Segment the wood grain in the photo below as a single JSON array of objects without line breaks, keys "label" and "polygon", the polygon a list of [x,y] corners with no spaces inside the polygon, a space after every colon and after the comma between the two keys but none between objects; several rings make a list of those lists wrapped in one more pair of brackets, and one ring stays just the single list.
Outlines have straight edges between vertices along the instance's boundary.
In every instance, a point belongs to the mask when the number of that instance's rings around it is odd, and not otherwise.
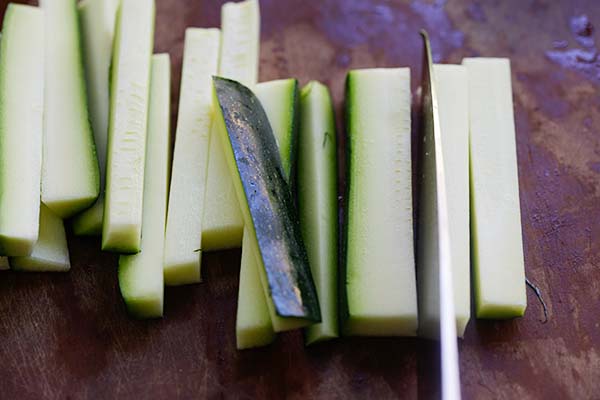
[{"label": "wood grain", "polygon": [[[340,128],[344,75],[349,68],[376,66],[411,66],[414,90],[420,81],[421,43],[417,30],[425,26],[430,32],[437,61],[458,62],[465,56],[504,56],[512,59],[526,267],[528,277],[542,289],[549,307],[549,323],[541,324],[542,312],[532,292],[525,318],[506,322],[471,321],[460,347],[462,387],[466,399],[579,399],[600,397],[600,123],[600,64],[593,39],[600,39],[592,26],[600,23],[600,9],[594,0],[434,0],[321,0],[262,0],[261,80],[295,76],[301,80],[318,79],[332,87]],[[128,318],[117,288],[116,257],[100,253],[98,241],[70,236],[73,270],[65,275],[0,273],[0,399],[189,398],[434,398],[438,392],[437,351],[435,343],[413,339],[345,339],[304,349],[299,333],[282,334],[272,346],[259,350],[236,352],[234,332],[239,258],[239,251],[204,255],[204,284],[167,290],[164,320],[139,323]],[[173,121],[176,114],[185,26],[218,26],[221,1],[181,0],[157,0],[156,51],[169,51],[173,64]],[[419,113],[414,108],[415,129]]]}]

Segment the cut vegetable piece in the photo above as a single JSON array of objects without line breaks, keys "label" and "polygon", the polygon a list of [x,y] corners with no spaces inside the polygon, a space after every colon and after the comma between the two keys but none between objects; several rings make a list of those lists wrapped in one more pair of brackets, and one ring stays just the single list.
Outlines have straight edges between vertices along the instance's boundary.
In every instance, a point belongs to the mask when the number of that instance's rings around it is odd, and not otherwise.
[{"label": "cut vegetable piece", "polygon": [[93,206],[74,218],[72,224],[75,235],[91,235],[98,236],[102,234],[102,225],[104,206],[104,193],[106,169],[106,156],[108,135],[110,68],[112,55],[114,32],[117,10],[119,4],[118,0],[85,0],[78,3],[79,17],[83,42],[83,51],[90,118],[93,130],[100,172],[100,196]]},{"label": "cut vegetable piece", "polygon": [[337,229],[338,223],[337,188],[337,152],[335,122],[330,94],[328,88],[318,82],[311,82],[302,89],[300,97],[301,117],[298,144],[298,165],[297,190],[300,221],[304,240],[321,307],[322,322],[306,328],[306,339],[307,345],[339,336],[338,327],[337,291],[338,279],[337,273],[338,263]]},{"label": "cut vegetable piece", "polygon": [[462,63],[467,67],[469,86],[470,143],[471,226],[471,232],[476,308],[477,318],[507,318],[523,316],[526,306],[526,296],[516,149],[510,66],[508,59],[466,58]]},{"label": "cut vegetable piece", "polygon": [[151,57],[153,46],[155,7],[153,0],[122,0],[116,28],[114,52],[112,66],[111,95],[105,202],[102,242],[102,249],[122,253],[135,253],[140,250],[144,175],[147,129],[148,95]]},{"label": "cut vegetable piece", "polygon": [[245,85],[254,85],[258,80],[260,37],[260,10],[258,0],[246,0],[239,2],[228,2],[223,5],[221,10],[222,48],[219,69],[219,74],[224,77],[236,80]]},{"label": "cut vegetable piece", "polygon": [[212,119],[212,76],[217,73],[220,41],[220,31],[216,29],[208,29],[188,28],[186,32],[178,117],[169,203],[165,242],[164,271],[165,284],[170,285],[190,284],[201,281],[202,223],[208,161],[209,137]]},{"label": "cut vegetable piece", "polygon": [[16,271],[41,272],[64,272],[70,270],[70,262],[66,236],[64,225],[62,220],[43,204],[40,205],[39,239],[34,247],[33,251],[30,256],[11,257],[9,261],[12,269]]},{"label": "cut vegetable piece", "polygon": [[411,167],[411,107],[410,72],[408,68],[392,69],[371,69],[350,71],[346,84],[346,96],[348,136],[348,183],[345,252],[345,281],[343,297],[344,314],[343,331],[348,335],[390,336],[395,335],[415,335],[417,327],[417,306],[413,236]]},{"label": "cut vegetable piece", "polygon": [[8,257],[6,257],[2,256],[1,258],[0,256],[0,270],[9,270],[10,268],[9,264]]},{"label": "cut vegetable piece", "polygon": [[44,88],[44,15],[42,10],[36,7],[9,4],[5,12],[0,49],[0,159],[2,164],[0,168],[0,255],[23,256],[31,254],[38,239],[42,151]]},{"label": "cut vegetable piece", "polygon": [[[459,65],[434,65],[435,81],[440,118],[443,159],[445,176],[451,252],[452,278],[454,290],[454,305],[457,335],[462,337],[470,316],[470,266],[469,209],[469,156],[468,152],[469,144],[468,85],[466,68]],[[438,251],[430,249],[435,238],[428,240],[424,238],[417,244],[421,254],[423,268],[417,268],[419,287],[419,333],[429,337],[438,337],[440,321],[439,296],[439,267],[435,258],[428,258]],[[435,193],[428,193],[428,189],[435,190],[435,187],[421,189],[421,204],[435,199]],[[433,226],[433,221],[423,221],[421,225],[424,229]],[[427,209],[423,205],[422,210]]]},{"label": "cut vegetable piece", "polygon": [[[208,251],[239,247],[242,241],[243,227],[243,221],[232,180],[227,165],[218,136],[211,133],[205,203],[203,222],[202,246],[204,251]],[[236,3],[225,3],[222,8],[221,22],[222,26],[222,36],[219,69],[219,75],[227,78],[236,80],[251,87],[256,84],[258,76],[260,33],[260,14],[258,0],[247,0]]]},{"label": "cut vegetable piece", "polygon": [[45,97],[42,181],[42,202],[61,218],[67,218],[83,210],[93,204],[99,195],[99,168],[93,136],[88,114],[87,101],[76,0],[41,0],[40,4],[45,14]]},{"label": "cut vegetable piece", "polygon": [[268,118],[279,149],[279,152],[286,181],[293,186],[293,180],[297,151],[298,120],[299,116],[298,109],[298,81],[295,79],[284,79],[260,83],[255,86],[254,92],[264,109]]},{"label": "cut vegetable piece", "polygon": [[168,191],[170,147],[169,139],[170,105],[170,60],[168,54],[153,55],[151,81],[146,164],[145,173],[142,242],[142,251],[134,255],[122,255],[119,259],[119,284],[121,292],[130,313],[137,318],[152,318],[161,317],[163,313],[163,262]]},{"label": "cut vegetable piece", "polygon": [[259,347],[267,345],[273,342],[275,335],[272,324],[267,301],[260,279],[260,273],[258,269],[257,258],[251,240],[253,233],[245,228],[242,248],[242,252],[237,309],[236,328],[236,340],[238,349],[245,349]]},{"label": "cut vegetable piece", "polygon": [[214,77],[215,102],[218,106],[213,126],[222,139],[224,153],[235,185],[236,193],[242,207],[245,224],[252,234],[249,238],[251,245],[258,250],[256,256],[264,291],[269,298],[268,304],[276,314],[286,320],[301,320],[305,322],[320,322],[320,312],[317,296],[291,195],[283,173],[275,139],[265,113],[257,98],[249,89],[237,82],[222,78]]},{"label": "cut vegetable piece", "polygon": [[[306,324],[303,320],[295,321],[283,320],[274,313],[272,322],[267,301],[263,290],[255,254],[256,252],[247,236],[252,233],[245,229],[243,242],[241,264],[238,299],[238,311],[236,327],[238,342],[238,348],[246,348],[263,346],[269,343],[274,339],[273,326],[279,331],[295,327],[293,323]],[[288,79],[261,83],[255,86],[256,96],[260,101],[270,122],[278,147],[285,178],[288,184],[293,173],[295,162],[295,148],[297,140],[298,116],[298,85],[296,79]],[[262,293],[258,297],[255,293]]]}]

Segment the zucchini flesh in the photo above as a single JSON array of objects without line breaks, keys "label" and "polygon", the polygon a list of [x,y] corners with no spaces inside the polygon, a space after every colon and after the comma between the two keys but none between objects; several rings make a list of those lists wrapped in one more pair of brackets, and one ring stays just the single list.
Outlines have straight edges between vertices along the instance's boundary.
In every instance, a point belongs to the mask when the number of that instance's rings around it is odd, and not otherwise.
[{"label": "zucchini flesh", "polygon": [[44,12],[37,7],[9,4],[5,12],[0,49],[0,159],[2,163],[0,170],[0,255],[13,256],[25,256],[31,254],[38,239],[42,153],[44,89]]},{"label": "zucchini flesh", "polygon": [[45,14],[45,93],[44,134],[42,177],[42,201],[55,213],[62,218],[67,218],[85,209],[93,204],[99,195],[99,169],[97,156],[88,114],[87,101],[76,0],[41,0],[40,4]]},{"label": "zucchini flesh", "polygon": [[[246,228],[244,232],[241,261],[236,328],[237,345],[239,349],[262,346],[271,343],[274,338],[274,328],[277,332],[292,328],[300,322],[301,326],[305,321],[291,321],[277,316],[273,309],[269,306],[263,290],[256,258],[256,250],[247,236],[253,234]],[[255,93],[265,111],[277,143],[286,181],[289,185],[295,162],[295,151],[298,123],[298,84],[296,79],[285,79],[256,84]]]},{"label": "zucchini flesh", "polygon": [[62,219],[56,215],[47,207],[43,204],[40,205],[39,239],[35,245],[33,251],[29,256],[13,257],[9,258],[9,262],[12,269],[16,271],[41,272],[65,272],[71,269],[70,261],[65,230]]},{"label": "zucchini flesh", "polygon": [[212,119],[212,77],[217,71],[220,41],[220,31],[216,29],[189,28],[186,32],[178,120],[174,153],[172,180],[170,189],[165,243],[164,266],[164,278],[167,285],[187,284],[201,281],[202,215],[204,208],[205,187],[208,161],[209,135]]},{"label": "zucchini flesh", "polygon": [[[468,153],[469,143],[468,90],[467,73],[465,67],[458,65],[434,65],[435,85],[439,110],[441,138],[446,186],[451,254],[452,275],[457,336],[462,337],[470,316],[470,261],[469,214],[469,184]],[[433,257],[431,246],[437,239],[422,239],[418,245],[420,259],[428,261],[421,264],[423,268],[418,268],[419,296],[419,330],[424,336],[438,338],[439,334],[440,319],[439,272],[438,258]],[[435,198],[436,194],[427,192],[436,188],[424,187],[421,192],[421,210],[434,209],[423,205]],[[420,226],[425,232],[435,224],[431,221],[421,221]],[[428,148],[425,152],[434,151]]]},{"label": "zucchini flesh", "polygon": [[295,79],[283,79],[259,83],[254,87],[253,91],[263,107],[269,120],[278,147],[282,165],[285,174],[285,178],[289,185],[293,185],[293,179],[296,160],[297,149],[298,113],[298,81]]},{"label": "zucchini flesh", "polygon": [[305,332],[307,345],[313,343],[337,337],[338,333],[337,287],[338,249],[337,243],[338,239],[337,166],[337,151],[335,123],[332,103],[328,88],[318,82],[311,82],[301,90],[300,101],[300,111],[301,115],[298,151],[298,162],[297,193],[300,222],[311,268],[318,294],[321,308],[322,322],[308,327]]},{"label": "zucchini flesh", "polygon": [[[209,251],[240,247],[242,242],[243,226],[243,220],[233,183],[227,165],[218,136],[211,133],[205,203],[203,222],[202,246],[204,251]],[[258,76],[260,33],[260,12],[257,0],[247,0],[236,3],[225,3],[222,8],[221,17],[222,36],[219,69],[219,75],[227,78],[236,80],[251,87],[256,84]]]},{"label": "zucchini flesh", "polygon": [[417,305],[413,235],[411,168],[411,110],[410,71],[406,68],[392,69],[371,69],[350,71],[346,84],[346,95],[348,136],[348,182],[345,249],[345,263],[343,309],[344,333],[348,335],[360,335],[379,336],[415,335],[417,327]]},{"label": "zucchini flesh", "polygon": [[472,254],[474,274],[476,313],[478,318],[508,318],[522,316],[526,308],[526,294],[516,151],[510,66],[509,59],[468,58],[462,61],[468,72],[470,135],[471,232]]},{"label": "zucchini flesh", "polygon": [[236,339],[237,349],[245,349],[263,346],[267,345],[273,342],[275,335],[271,320],[268,302],[260,278],[260,274],[254,247],[252,246],[251,239],[253,233],[246,228],[244,232],[241,263],[238,298],[236,321]]},{"label": "zucchini flesh", "polygon": [[75,217],[72,222],[73,232],[78,235],[100,236],[102,232],[102,224],[104,208],[104,192],[106,172],[106,157],[108,133],[109,111],[109,91],[110,69],[113,45],[114,31],[119,0],[84,0],[79,3],[78,7],[83,45],[83,52],[90,117],[97,153],[100,175],[100,194],[94,205]]},{"label": "zucchini flesh", "polygon": [[0,270],[9,270],[10,268],[9,264],[8,257],[2,256],[0,258]]},{"label": "zucchini flesh", "polygon": [[153,55],[149,113],[147,150],[145,174],[142,242],[142,251],[134,255],[121,255],[119,259],[119,284],[121,292],[130,313],[137,318],[150,318],[161,317],[163,313],[163,262],[169,174],[169,153],[170,149],[169,136],[170,108],[170,60],[168,54]]},{"label": "zucchini flesh", "polygon": [[105,202],[102,241],[102,249],[120,253],[136,253],[140,251],[141,239],[143,193],[147,127],[147,121],[151,58],[153,46],[155,7],[154,0],[122,0],[117,20],[111,78],[111,93]]},{"label": "zucchini flesh", "polygon": [[258,250],[256,255],[264,291],[269,297],[269,302],[278,316],[316,322],[320,322],[320,313],[318,300],[290,191],[285,179],[276,143],[266,115],[256,96],[246,87],[237,82],[223,78],[213,77],[215,102],[218,106],[213,125],[222,139],[224,152],[242,209],[245,224],[252,233],[249,238],[254,248]]}]

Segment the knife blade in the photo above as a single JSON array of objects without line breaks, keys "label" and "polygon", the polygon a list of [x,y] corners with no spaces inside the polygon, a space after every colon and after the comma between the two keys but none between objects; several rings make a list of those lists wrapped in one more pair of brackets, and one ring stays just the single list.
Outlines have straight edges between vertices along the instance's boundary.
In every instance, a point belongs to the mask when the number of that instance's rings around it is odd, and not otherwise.
[{"label": "knife blade", "polygon": [[438,295],[439,326],[434,327],[436,337],[440,339],[441,369],[441,399],[446,400],[457,400],[461,399],[454,300],[448,206],[445,172],[441,136],[441,128],[430,40],[426,30],[421,30],[424,46],[424,54],[422,84],[422,129],[420,138],[422,150],[420,188],[418,243],[418,266],[420,274],[430,272],[437,289],[433,291]]}]

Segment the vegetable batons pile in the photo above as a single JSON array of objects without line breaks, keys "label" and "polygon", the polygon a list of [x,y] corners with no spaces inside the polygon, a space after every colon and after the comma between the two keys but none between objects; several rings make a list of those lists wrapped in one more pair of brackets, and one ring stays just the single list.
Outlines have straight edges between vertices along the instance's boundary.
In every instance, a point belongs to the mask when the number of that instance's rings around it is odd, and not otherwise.
[{"label": "vegetable batons pile", "polygon": [[43,0],[38,7],[9,4],[5,14],[0,49],[0,114],[0,157],[3,161],[0,180],[2,187],[0,198],[0,253],[8,258],[8,263],[13,269],[27,271],[64,271],[70,268],[63,218],[71,217],[93,204],[99,193],[99,169],[95,146],[89,121],[77,7],[75,0]]},{"label": "vegetable batons pile", "polygon": [[[502,59],[465,59],[462,65],[435,65],[431,91],[437,95],[441,143],[423,142],[424,167],[413,175],[411,136],[411,71],[407,68],[376,68],[350,71],[346,80],[347,186],[344,226],[338,233],[337,138],[332,100],[328,88],[315,80],[301,87],[295,78],[259,83],[260,10],[257,0],[223,4],[219,28],[188,28],[185,37],[179,107],[172,161],[170,157],[170,60],[167,54],[154,55],[155,0],[57,0],[43,0],[40,7],[10,4],[6,12],[0,46],[0,268],[28,271],[66,271],[70,266],[63,219],[70,218],[75,234],[101,237],[102,250],[119,253],[118,282],[129,313],[139,319],[163,316],[164,286],[194,284],[202,281],[202,252],[242,247],[235,337],[239,349],[268,345],[279,332],[303,328],[307,345],[345,335],[435,337],[440,318],[438,240],[434,219],[441,200],[448,212],[453,287],[457,335],[462,336],[470,317],[470,266],[472,262],[477,317],[504,318],[523,315],[526,304],[513,112],[509,61]],[[413,176],[418,178],[420,210],[417,232],[413,232]],[[447,191],[443,199],[436,196],[435,170],[444,168]],[[442,164],[428,163],[428,154],[441,145]]]}]

